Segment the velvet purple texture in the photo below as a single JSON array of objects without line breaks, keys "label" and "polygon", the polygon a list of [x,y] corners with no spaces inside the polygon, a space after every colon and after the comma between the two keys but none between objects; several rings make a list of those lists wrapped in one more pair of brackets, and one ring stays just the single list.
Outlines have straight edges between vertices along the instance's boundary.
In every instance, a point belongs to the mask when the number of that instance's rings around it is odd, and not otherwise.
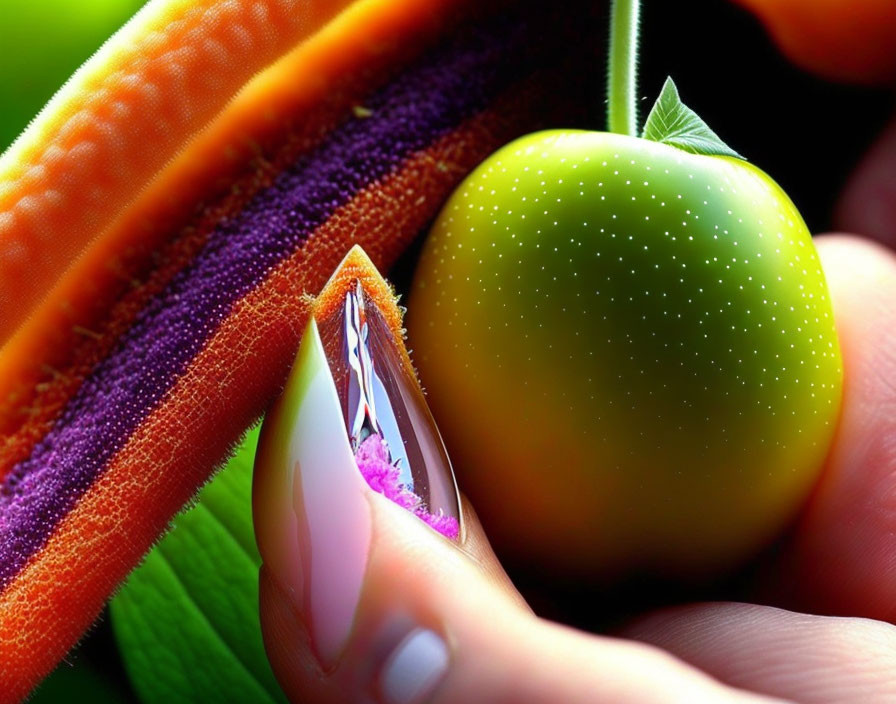
[{"label": "velvet purple texture", "polygon": [[501,21],[484,30],[466,33],[462,39],[438,51],[364,101],[371,115],[347,120],[317,148],[279,176],[272,186],[258,194],[242,213],[219,224],[193,262],[186,268],[143,310],[110,356],[98,364],[28,459],[16,465],[0,487],[0,588],[4,587],[34,553],[166,393],[230,311],[235,301],[255,288],[278,263],[293,253],[332,213],[360,190],[394,169],[412,153],[422,150],[463,121],[486,107],[494,96],[541,62],[528,22]]}]

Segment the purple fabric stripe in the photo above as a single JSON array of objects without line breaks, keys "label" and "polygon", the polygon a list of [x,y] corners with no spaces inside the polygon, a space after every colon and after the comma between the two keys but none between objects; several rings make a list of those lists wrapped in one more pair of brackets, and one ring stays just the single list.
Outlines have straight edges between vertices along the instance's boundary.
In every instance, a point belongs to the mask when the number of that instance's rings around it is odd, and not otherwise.
[{"label": "purple fabric stripe", "polygon": [[534,53],[531,38],[520,23],[509,25],[503,22],[489,30],[474,32],[399,78],[364,103],[372,112],[370,117],[350,120],[332,133],[323,145],[285,172],[236,217],[220,223],[201,252],[140,315],[115,352],[99,364],[67,406],[56,425],[35,448],[30,458],[17,465],[6,479],[0,499],[0,588],[4,588],[47,537],[161,398],[229,312],[234,302],[252,290],[277,263],[300,247],[308,235],[360,189],[395,168],[410,152],[421,150],[469,116],[485,108],[490,98],[513,80],[531,70]]}]

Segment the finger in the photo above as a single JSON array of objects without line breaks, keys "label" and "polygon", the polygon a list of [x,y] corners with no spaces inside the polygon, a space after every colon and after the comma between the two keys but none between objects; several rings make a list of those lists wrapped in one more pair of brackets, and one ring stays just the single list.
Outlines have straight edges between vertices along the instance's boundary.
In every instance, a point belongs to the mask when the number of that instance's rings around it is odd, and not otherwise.
[{"label": "finger", "polygon": [[840,198],[835,215],[836,226],[846,232],[855,232],[871,237],[896,249],[896,120],[883,132],[862,160],[850,178]]},{"label": "finger", "polygon": [[488,580],[496,587],[504,592],[506,596],[524,610],[531,612],[530,607],[515,586],[500,563],[493,549],[475,512],[467,499],[463,496],[462,505],[463,523],[465,527],[464,535],[458,546],[468,557],[474,561]]},{"label": "finger", "polygon": [[[260,577],[260,614],[265,645],[275,674],[292,700],[306,702],[383,702],[389,704],[413,704],[417,702],[586,702],[749,701],[751,696],[732,690],[650,648],[589,637],[536,619],[508,583],[471,511],[458,509],[455,486],[419,390],[383,331],[381,319],[366,312],[378,303],[352,268],[365,264],[354,250],[344,264],[347,278],[334,277],[332,286],[349,285],[328,309],[326,292],[306,330],[284,393],[266,417],[258,445],[253,486],[253,519],[263,566]],[[328,313],[341,315],[334,332]]]},{"label": "finger", "polygon": [[770,572],[771,593],[776,601],[801,611],[860,616],[896,621],[896,413],[896,256],[879,246],[858,238],[843,236],[818,237],[817,243],[830,288],[844,363],[844,391],[841,418],[821,481],[785,550]]},{"label": "finger", "polygon": [[896,629],[892,625],[866,619],[811,616],[763,606],[729,603],[695,605],[668,610],[649,616],[630,627],[626,632],[630,636],[665,649],[729,684],[809,704],[896,702]]},{"label": "finger", "polygon": [[727,687],[650,646],[585,635],[535,618],[501,587],[482,563],[379,494],[367,496],[372,531],[364,582],[352,623],[336,659],[323,663],[314,637],[316,613],[295,601],[296,586],[283,584],[265,567],[261,576],[261,617],[266,646],[274,670],[291,701],[324,703],[376,701],[397,704],[431,701],[435,704],[462,701],[525,704],[627,702],[634,704],[681,702],[731,703],[766,702],[770,700]]},{"label": "finger", "polygon": [[[274,670],[294,701],[311,702],[345,701],[346,692],[341,687],[332,685],[323,674],[323,669],[315,654],[313,641],[306,624],[310,615],[305,613],[305,609],[296,605],[295,595],[298,590],[293,586],[284,584],[264,565],[260,572],[260,595],[261,617],[267,650]],[[463,502],[464,535],[456,547],[475,567],[481,581],[502,596],[506,605],[526,613],[532,612],[504,572],[483,532],[480,522],[468,503]],[[405,549],[407,539],[402,535],[395,549]],[[376,653],[362,653],[362,658],[373,660]]]}]

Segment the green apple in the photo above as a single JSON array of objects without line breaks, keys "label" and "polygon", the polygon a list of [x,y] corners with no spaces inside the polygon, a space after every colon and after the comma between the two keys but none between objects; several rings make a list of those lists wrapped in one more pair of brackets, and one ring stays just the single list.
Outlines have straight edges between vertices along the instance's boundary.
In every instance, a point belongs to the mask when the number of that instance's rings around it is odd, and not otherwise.
[{"label": "green apple", "polygon": [[611,133],[563,130],[531,134],[502,148],[473,172],[447,202],[426,243],[410,296],[408,333],[428,396],[452,454],[461,487],[471,498],[502,553],[574,574],[645,570],[692,577],[723,573],[754,554],[785,528],[811,490],[825,458],[838,416],[843,370],[825,278],[807,228],[788,196],[764,172],[720,148],[712,156],[659,142]]}]

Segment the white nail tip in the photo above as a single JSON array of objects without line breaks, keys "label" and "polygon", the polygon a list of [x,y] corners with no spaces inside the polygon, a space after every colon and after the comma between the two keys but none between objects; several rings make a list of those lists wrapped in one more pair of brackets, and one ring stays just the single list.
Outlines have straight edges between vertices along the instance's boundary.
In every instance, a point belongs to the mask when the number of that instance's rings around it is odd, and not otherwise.
[{"label": "white nail tip", "polygon": [[431,629],[416,629],[409,634],[396,648],[384,666],[380,681],[380,688],[383,699],[387,704],[417,704],[430,694],[440,682],[448,668],[449,660],[449,652],[445,641]]}]

